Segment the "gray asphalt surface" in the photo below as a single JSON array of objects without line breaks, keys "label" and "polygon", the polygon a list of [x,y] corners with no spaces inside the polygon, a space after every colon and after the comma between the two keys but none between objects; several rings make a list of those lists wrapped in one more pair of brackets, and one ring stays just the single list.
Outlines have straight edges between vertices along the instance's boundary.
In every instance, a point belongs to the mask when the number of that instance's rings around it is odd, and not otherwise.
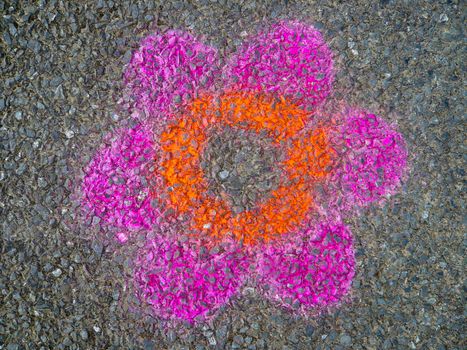
[{"label": "gray asphalt surface", "polygon": [[[0,349],[438,349],[461,349],[466,348],[464,318],[464,214],[465,208],[463,144],[465,131],[463,127],[464,36],[465,10],[460,1],[186,1],[39,1],[29,4],[22,1],[0,1]],[[97,241],[89,241],[65,224],[76,220],[70,195],[80,171],[88,162],[104,136],[128,116],[118,104],[121,95],[122,71],[141,38],[156,28],[184,28],[204,37],[226,55],[242,42],[242,31],[251,32],[263,21],[279,18],[306,19],[320,28],[337,57],[336,100],[341,98],[374,111],[397,123],[409,146],[411,173],[401,192],[381,208],[374,208],[349,223],[356,239],[357,270],[350,301],[327,315],[305,320],[276,308],[253,293],[247,293],[224,310],[212,324],[167,331],[156,321],[128,311],[132,296],[124,286],[129,267],[125,255]]]}]

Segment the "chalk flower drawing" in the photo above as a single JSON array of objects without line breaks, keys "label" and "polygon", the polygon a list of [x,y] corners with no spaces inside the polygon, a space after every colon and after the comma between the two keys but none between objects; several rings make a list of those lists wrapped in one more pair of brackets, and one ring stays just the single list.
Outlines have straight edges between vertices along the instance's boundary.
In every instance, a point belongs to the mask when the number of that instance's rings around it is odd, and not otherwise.
[{"label": "chalk flower drawing", "polygon": [[281,21],[247,38],[242,46],[220,67],[216,49],[204,44],[188,33],[174,30],[149,35],[133,55],[124,75],[125,82],[137,124],[112,134],[87,167],[82,186],[82,206],[90,217],[98,217],[102,227],[112,231],[123,245],[136,235],[145,235],[146,243],[136,258],[134,280],[142,300],[150,304],[155,315],[168,320],[198,321],[210,317],[248,282],[255,285],[257,290],[273,301],[296,312],[306,312],[337,303],[349,290],[355,269],[352,235],[343,218],[361,213],[360,208],[382,201],[398,189],[405,170],[407,154],[403,137],[378,116],[359,108],[343,107],[337,115],[325,116],[319,108],[330,93],[333,80],[332,53],[317,30],[311,26],[293,21]]}]

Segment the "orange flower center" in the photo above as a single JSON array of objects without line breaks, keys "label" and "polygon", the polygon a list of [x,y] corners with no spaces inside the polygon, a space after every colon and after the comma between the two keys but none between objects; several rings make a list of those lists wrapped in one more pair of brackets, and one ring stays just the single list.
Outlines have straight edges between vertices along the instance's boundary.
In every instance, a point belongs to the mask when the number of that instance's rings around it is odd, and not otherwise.
[{"label": "orange flower center", "polygon": [[[188,214],[190,229],[197,233],[201,232],[220,239],[226,236],[233,236],[247,244],[253,244],[259,241],[266,241],[299,228],[313,205],[313,185],[327,174],[334,154],[328,144],[325,129],[321,128],[310,131],[304,129],[308,114],[299,107],[282,98],[278,99],[268,95],[258,95],[251,93],[232,92],[224,94],[219,97],[203,96],[192,101],[187,110],[179,119],[169,124],[160,137],[162,154],[155,171],[162,180],[158,192],[165,189],[167,193],[166,204],[180,214]],[[257,133],[266,133],[274,147],[280,147],[286,156],[275,164],[283,172],[278,184],[265,200],[258,202],[256,206],[239,213],[233,210],[227,199],[209,193],[209,182],[200,162],[212,130],[220,130],[227,127]]]}]

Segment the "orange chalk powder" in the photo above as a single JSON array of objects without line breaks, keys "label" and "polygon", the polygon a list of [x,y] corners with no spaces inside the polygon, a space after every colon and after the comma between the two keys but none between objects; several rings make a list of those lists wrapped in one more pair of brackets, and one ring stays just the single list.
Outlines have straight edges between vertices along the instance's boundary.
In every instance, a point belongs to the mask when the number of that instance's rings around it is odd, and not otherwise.
[{"label": "orange chalk powder", "polygon": [[[314,184],[328,174],[333,155],[328,143],[325,129],[317,129],[310,132],[304,130],[306,120],[309,116],[304,110],[283,98],[278,99],[268,95],[240,92],[224,93],[221,97],[203,96],[192,101],[182,116],[174,122],[170,123],[160,137],[162,155],[158,161],[154,176],[162,179],[161,187],[156,190],[167,189],[167,205],[172,208],[179,214],[188,214],[190,221],[190,228],[196,232],[203,232],[218,240],[230,234],[248,245],[263,241],[268,241],[279,235],[299,229],[301,224],[312,207],[312,188]],[[211,131],[225,126],[267,133],[270,138],[274,140],[274,147],[281,147],[285,152],[285,160],[279,161],[277,165],[283,173],[279,186],[263,202],[259,202],[256,207],[238,214],[233,213],[226,200],[208,195],[208,184],[199,161]]]}]

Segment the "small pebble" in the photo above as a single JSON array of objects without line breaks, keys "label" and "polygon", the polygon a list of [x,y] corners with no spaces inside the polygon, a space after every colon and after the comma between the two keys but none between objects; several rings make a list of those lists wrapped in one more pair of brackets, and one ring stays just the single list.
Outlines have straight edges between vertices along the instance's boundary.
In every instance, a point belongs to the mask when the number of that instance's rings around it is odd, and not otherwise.
[{"label": "small pebble", "polygon": [[65,136],[69,139],[73,138],[75,134],[74,131],[70,130],[66,130],[65,132]]},{"label": "small pebble", "polygon": [[348,346],[351,345],[352,341],[352,339],[349,335],[345,334],[340,337],[340,344],[344,346]]},{"label": "small pebble", "polygon": [[80,335],[83,340],[87,340],[88,338],[88,332],[86,330],[82,330],[81,332],[80,330]]},{"label": "small pebble", "polygon": [[443,23],[448,21],[449,19],[449,17],[444,13],[440,15],[439,18],[439,22]]},{"label": "small pebble", "polygon": [[60,268],[56,268],[58,269],[55,269],[52,273],[53,276],[58,278],[59,277],[62,275],[62,270]]},{"label": "small pebble", "polygon": [[219,178],[222,180],[226,179],[229,175],[229,172],[226,170],[222,170],[224,171],[219,172]]}]

